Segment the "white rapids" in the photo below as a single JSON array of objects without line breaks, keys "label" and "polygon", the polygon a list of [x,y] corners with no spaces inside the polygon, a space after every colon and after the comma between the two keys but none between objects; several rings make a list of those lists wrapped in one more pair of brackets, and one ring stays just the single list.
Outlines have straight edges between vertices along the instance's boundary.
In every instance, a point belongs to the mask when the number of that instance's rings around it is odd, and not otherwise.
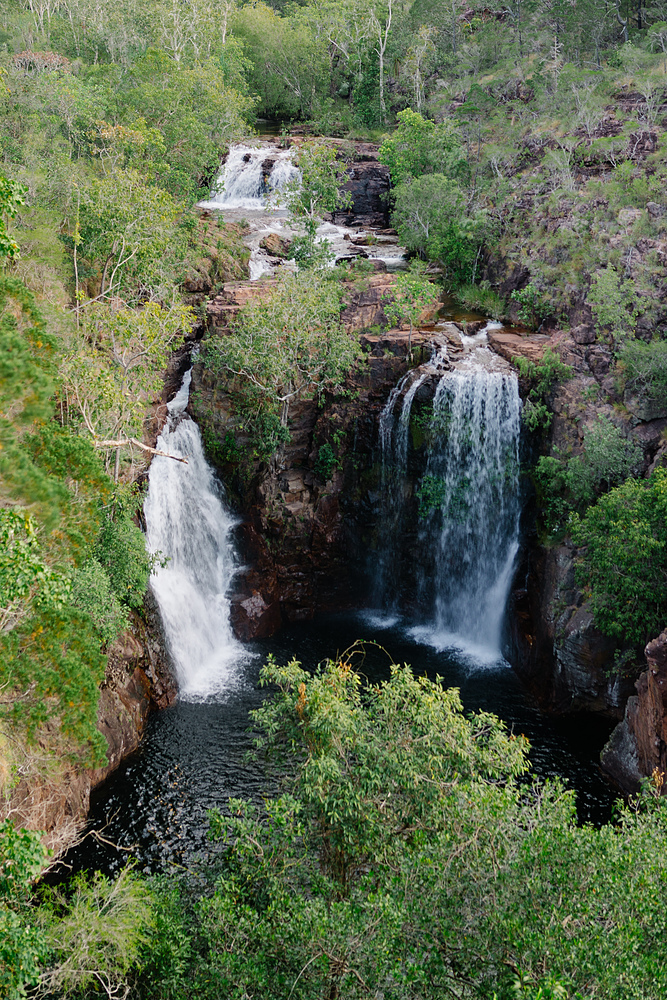
[{"label": "white rapids", "polygon": [[236,522],[222,502],[220,487],[204,456],[199,428],[184,411],[188,403],[191,375],[188,371],[178,393],[168,405],[168,418],[157,443],[157,448],[169,454],[188,458],[186,464],[156,454],[150,466],[148,493],[144,504],[148,550],[168,560],[164,566],[156,568],[151,578],[151,586],[159,605],[169,650],[175,665],[181,700],[198,701],[219,695],[234,686],[238,664],[247,654],[233,635],[229,619],[229,602],[227,594],[238,567],[232,542],[232,531]]}]

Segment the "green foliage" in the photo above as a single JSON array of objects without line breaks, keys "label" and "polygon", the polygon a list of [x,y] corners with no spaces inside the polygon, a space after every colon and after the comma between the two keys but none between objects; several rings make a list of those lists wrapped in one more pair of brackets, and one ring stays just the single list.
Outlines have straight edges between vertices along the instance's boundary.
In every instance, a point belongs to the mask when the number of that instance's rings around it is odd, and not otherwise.
[{"label": "green foliage", "polygon": [[42,976],[44,992],[64,997],[79,997],[91,991],[103,991],[108,997],[127,995],[131,974],[138,964],[143,947],[149,942],[154,922],[152,898],[146,884],[128,866],[114,879],[109,879],[97,872],[89,879],[80,875],[73,883],[68,893],[52,892],[47,897],[48,905],[42,917],[52,960]]},{"label": "green foliage", "polygon": [[117,492],[115,503],[106,516],[97,542],[95,556],[107,574],[114,593],[119,600],[130,607],[141,607],[155,559],[147,554],[144,535],[133,519],[141,501],[141,494],[131,490]]},{"label": "green foliage", "polygon": [[0,632],[11,630],[29,611],[30,600],[38,591],[42,601],[50,602],[68,593],[64,585],[60,594],[58,576],[53,574],[43,561],[38,540],[35,522],[25,511],[0,508]]},{"label": "green foliage", "polygon": [[331,479],[333,472],[340,464],[333,447],[330,442],[326,442],[318,448],[318,456],[315,464],[313,470],[320,479],[325,482]]},{"label": "green foliage", "polygon": [[642,644],[663,628],[667,606],[667,469],[657,469],[646,481],[630,479],[601,498],[587,510],[583,518],[574,520],[573,537],[576,543],[584,547],[578,572],[579,581],[587,590],[596,622],[605,633],[622,642]]},{"label": "green foliage", "polygon": [[414,179],[407,179],[395,190],[395,208],[391,218],[405,247],[437,262],[443,269],[447,278],[455,285],[474,281],[475,269],[485,228],[485,220],[482,214],[472,217],[467,217],[465,195],[457,181],[437,172]]},{"label": "green foliage", "polygon": [[507,303],[499,294],[492,289],[490,283],[485,280],[478,285],[466,284],[457,286],[455,294],[456,300],[467,308],[480,313],[497,321],[505,319],[507,312]]},{"label": "green foliage", "polygon": [[602,329],[609,333],[613,343],[621,342],[627,337],[633,334],[638,313],[637,302],[637,291],[633,280],[628,278],[623,280],[615,268],[610,265],[604,269],[598,271],[593,277],[587,299],[592,309],[595,320]]},{"label": "green foliage", "polygon": [[520,322],[531,328],[537,328],[548,314],[550,307],[543,294],[535,283],[531,282],[522,289],[515,289],[511,294],[511,299],[519,304],[518,317]]},{"label": "green foliage", "polygon": [[96,727],[96,712],[99,696],[99,685],[103,679],[106,660],[100,651],[100,642],[89,616],[66,604],[44,606],[38,615],[26,619],[11,631],[0,635],[0,646],[3,661],[0,676],[10,692],[3,707],[16,728],[31,743],[35,742],[41,729],[56,715],[58,722],[57,730],[72,744],[71,756],[79,757],[79,748],[85,762],[98,764],[104,761],[106,742]]},{"label": "green foliage", "polygon": [[627,394],[638,397],[649,406],[663,407],[667,398],[667,340],[655,340],[648,344],[635,340],[626,340],[619,353],[618,371]]},{"label": "green foliage", "polygon": [[71,595],[72,604],[90,617],[95,631],[106,648],[129,626],[129,619],[119,600],[117,593],[113,589],[107,572],[97,560],[91,559],[73,573]]},{"label": "green foliage", "polygon": [[541,456],[534,471],[534,479],[538,493],[540,515],[548,534],[557,534],[566,527],[571,513],[575,510],[581,514],[596,496],[620,484],[632,475],[636,474],[642,462],[643,452],[640,446],[629,438],[606,417],[599,414],[595,424],[586,430],[582,455],[566,460],[559,456]]},{"label": "green foliage", "polygon": [[654,939],[665,928],[664,894],[667,812],[656,788],[646,789],[634,808],[619,807],[619,823],[599,828],[575,825],[573,797],[558,784],[525,781],[527,743],[486,713],[465,717],[457,694],[394,664],[386,682],[368,686],[353,666],[354,648],[310,675],[295,662],[280,666],[270,659],[260,676],[277,691],[254,716],[258,749],[281,767],[283,790],[262,807],[232,799],[227,812],[211,814],[212,837],[222,841],[221,870],[213,888],[195,901],[184,880],[170,891],[162,881],[158,942],[147,950],[139,995],[164,1000],[192,996],[302,1000],[334,996],[350,1000],[380,993],[401,1000],[437,1000],[449,993],[469,1000],[603,996],[609,1000],[658,1000],[664,994],[667,973]]},{"label": "green foliage", "polygon": [[193,310],[176,302],[167,307],[155,302],[147,302],[139,311],[124,307],[110,308],[97,304],[90,305],[79,328],[72,337],[60,365],[60,373],[65,388],[76,402],[85,426],[95,447],[115,450],[117,457],[114,478],[118,479],[121,449],[141,448],[147,398],[156,398],[161,391],[164,372],[172,345],[178,334],[190,328],[193,321]]},{"label": "green foliage", "polygon": [[337,151],[321,142],[312,142],[303,145],[299,150],[297,164],[301,175],[287,186],[286,202],[294,222],[303,224],[306,232],[292,241],[288,257],[297,261],[301,268],[319,268],[327,266],[333,259],[328,241],[316,240],[318,222],[324,213],[331,213],[350,204],[351,194],[340,191],[339,169]]},{"label": "green foliage", "polygon": [[26,989],[36,985],[40,977],[41,965],[47,955],[47,944],[45,935],[35,920],[34,910],[29,906],[32,883],[46,862],[48,855],[41,842],[39,833],[15,828],[10,819],[0,822],[0,993],[7,1000],[19,1000],[26,995]]},{"label": "green foliage", "polygon": [[418,511],[420,518],[425,518],[429,516],[432,511],[442,506],[447,494],[447,485],[441,478],[432,474],[426,474],[422,479],[416,491],[416,496],[419,504]]},{"label": "green foliage", "polygon": [[25,205],[25,191],[15,182],[9,180],[0,173],[0,267],[9,262],[13,262],[19,259],[19,247],[16,241],[9,234],[7,230],[7,218],[15,217],[20,206]]},{"label": "green foliage", "polygon": [[412,335],[414,326],[418,325],[424,314],[430,312],[439,298],[439,291],[425,275],[424,265],[418,261],[412,261],[408,271],[397,274],[391,289],[383,298],[383,309],[390,323],[396,325],[407,323],[409,327],[408,355],[412,353]]},{"label": "green foliage", "polygon": [[449,120],[438,124],[407,108],[397,114],[397,129],[383,141],[378,154],[378,159],[389,167],[393,186],[397,187],[410,178],[418,178],[426,174],[438,174],[465,181],[468,175],[468,167],[458,126]]},{"label": "green foliage", "polygon": [[246,306],[240,313],[235,326],[230,334],[207,343],[203,360],[209,369],[231,381],[235,392],[235,406],[243,427],[250,430],[259,453],[268,458],[288,436],[287,426],[290,402],[298,398],[337,390],[346,374],[361,355],[357,341],[346,333],[340,323],[340,288],[337,282],[327,275],[321,277],[312,270],[282,277],[268,301]]},{"label": "green foliage", "polygon": [[93,181],[85,191],[80,207],[78,235],[80,257],[87,268],[93,283],[94,294],[119,296],[134,301],[150,292],[162,291],[164,284],[163,262],[174,236],[178,208],[172,197],[165,191],[146,183],[144,177],[136,171],[116,169],[112,176]]},{"label": "green foliage", "polygon": [[522,357],[515,357],[513,361],[517,368],[522,379],[527,381],[528,391],[523,407],[522,418],[528,429],[534,432],[540,429],[547,431],[553,418],[548,405],[552,393],[558,384],[572,375],[572,368],[564,364],[551,348],[547,348],[539,364]]}]

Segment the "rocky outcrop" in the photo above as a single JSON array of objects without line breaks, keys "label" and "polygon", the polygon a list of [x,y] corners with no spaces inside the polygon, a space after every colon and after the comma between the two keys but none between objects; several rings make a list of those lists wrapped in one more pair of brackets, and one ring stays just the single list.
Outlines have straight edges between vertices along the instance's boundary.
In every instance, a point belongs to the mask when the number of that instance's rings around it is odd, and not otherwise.
[{"label": "rocky outcrop", "polygon": [[[185,302],[200,311],[203,304],[224,281],[247,278],[250,253],[243,240],[246,230],[238,223],[226,223],[207,212],[202,212],[196,222],[196,227],[189,235],[187,252],[180,284]],[[202,330],[199,319],[194,330],[200,337]]]},{"label": "rocky outcrop", "polygon": [[341,187],[342,194],[349,193],[351,200],[350,207],[344,210],[335,212],[332,217],[334,222],[341,225],[386,228],[389,223],[389,198],[390,180],[388,168],[369,156],[365,161],[353,163],[346,171],[346,181]]},{"label": "rocky outcrop", "polygon": [[667,630],[647,645],[645,652],[647,669],[640,674],[635,684],[636,694],[628,699],[624,717],[612,734],[601,755],[603,770],[626,792],[636,792],[643,778],[657,777],[656,785],[665,787],[664,779],[667,772]]},{"label": "rocky outcrop", "polygon": [[267,252],[271,256],[283,259],[287,257],[291,246],[291,241],[280,237],[277,233],[271,233],[260,240],[259,246]]},{"label": "rocky outcrop", "polygon": [[667,631],[663,631],[661,635],[646,646],[645,653],[647,669],[641,673],[635,684],[636,694],[628,699],[624,718],[616,728],[603,752],[601,760],[603,768],[623,790],[630,792],[636,791],[642,779],[656,774],[664,779],[667,769]]},{"label": "rocky outcrop", "polygon": [[[107,763],[95,768],[83,768],[69,761],[65,753],[54,752],[48,730],[44,736],[50,747],[50,753],[41,753],[38,746],[32,759],[28,754],[4,803],[1,812],[3,816],[10,816],[17,825],[45,832],[44,843],[56,854],[65,849],[74,841],[87,816],[91,790],[105,780],[127,755],[137,748],[150,710],[167,707],[176,698],[176,686],[165,654],[157,610],[149,594],[146,601],[145,621],[135,616],[130,630],[118,639],[109,650],[106,672],[98,703],[97,726],[107,741]],[[43,757],[49,764],[45,772]]]}]

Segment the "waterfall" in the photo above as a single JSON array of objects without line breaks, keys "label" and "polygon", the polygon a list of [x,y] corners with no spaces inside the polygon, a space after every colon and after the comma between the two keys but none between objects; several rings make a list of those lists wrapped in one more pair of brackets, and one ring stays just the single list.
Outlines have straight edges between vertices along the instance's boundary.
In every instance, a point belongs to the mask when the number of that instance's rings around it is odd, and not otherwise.
[{"label": "waterfall", "polygon": [[213,192],[210,201],[202,203],[203,207],[228,210],[233,209],[240,209],[260,211],[266,208],[269,197],[284,189],[289,182],[299,177],[299,171],[292,161],[291,152],[287,150],[280,150],[276,147],[256,147],[240,144],[231,148],[222,172],[217,182],[217,190]]},{"label": "waterfall", "polygon": [[233,636],[229,620],[229,602],[226,596],[237,568],[231,535],[235,522],[223,504],[219,486],[204,456],[199,429],[184,411],[188,403],[191,372],[187,372],[178,394],[168,405],[168,418],[157,443],[158,449],[169,454],[187,457],[187,465],[156,454],[150,466],[149,487],[144,507],[148,550],[167,558],[166,566],[156,568],[151,578],[151,585],[159,606],[169,649],[176,668],[181,698],[197,701],[219,693],[229,688],[235,676],[234,667],[244,655],[242,646]]},{"label": "waterfall", "polygon": [[429,606],[433,624],[419,630],[420,637],[438,648],[455,647],[471,654],[477,661],[494,662],[501,658],[501,630],[518,547],[519,513],[519,438],[521,405],[516,378],[512,372],[474,368],[446,373],[439,382],[435,395],[431,433],[434,438],[419,492],[423,514],[427,514],[420,535],[425,556],[418,582],[423,601]]},{"label": "waterfall", "polygon": [[[392,390],[380,415],[379,426],[379,438],[381,453],[381,471],[380,494],[382,505],[383,534],[385,538],[397,539],[403,535],[402,522],[405,515],[407,459],[408,451],[409,425],[413,401],[419,388],[428,377],[429,372],[417,372],[410,370]],[[395,606],[398,596],[396,588],[390,584],[396,573],[397,549],[395,545],[381,544],[374,556],[373,603],[377,606]],[[398,418],[395,414],[396,404],[402,393],[403,397]]]}]

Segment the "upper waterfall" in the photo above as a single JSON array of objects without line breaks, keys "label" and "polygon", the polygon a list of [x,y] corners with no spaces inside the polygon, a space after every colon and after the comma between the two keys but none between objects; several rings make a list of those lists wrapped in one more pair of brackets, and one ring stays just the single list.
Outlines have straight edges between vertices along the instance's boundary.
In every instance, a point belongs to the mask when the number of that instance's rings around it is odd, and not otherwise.
[{"label": "upper waterfall", "polygon": [[157,442],[158,449],[169,454],[187,457],[187,465],[156,454],[150,466],[149,487],[144,507],[149,551],[167,557],[166,565],[156,568],[151,579],[151,585],[159,605],[168,644],[176,668],[181,698],[197,700],[223,692],[233,679],[232,668],[244,654],[242,645],[234,638],[229,620],[229,602],[226,596],[237,568],[231,534],[235,521],[223,504],[218,484],[204,456],[199,428],[184,412],[188,402],[191,373],[188,372],[178,393],[168,405],[168,419]]},{"label": "upper waterfall", "polygon": [[231,148],[210,200],[202,203],[202,207],[225,210],[240,209],[260,211],[266,207],[270,197],[283,190],[288,183],[300,176],[299,171],[292,161],[292,151],[282,150],[277,147],[253,146],[241,144]]}]

